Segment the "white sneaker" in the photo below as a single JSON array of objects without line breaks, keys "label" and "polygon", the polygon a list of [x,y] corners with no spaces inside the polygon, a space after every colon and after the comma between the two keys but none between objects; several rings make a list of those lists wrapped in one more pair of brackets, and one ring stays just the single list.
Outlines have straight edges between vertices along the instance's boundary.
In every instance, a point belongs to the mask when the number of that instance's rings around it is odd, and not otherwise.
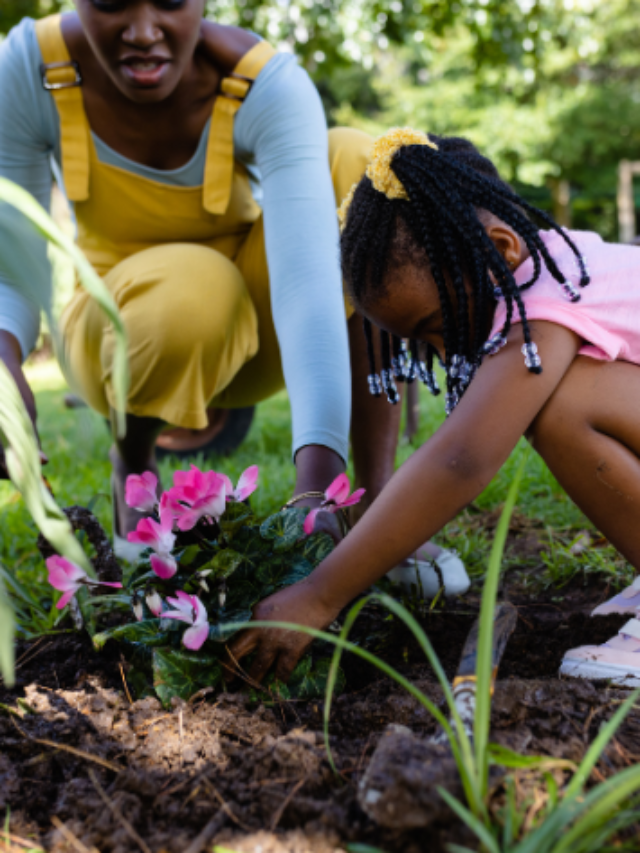
[{"label": "white sneaker", "polygon": [[415,589],[426,599],[433,599],[441,589],[446,597],[461,595],[467,592],[470,586],[470,581],[463,563],[456,551],[444,550],[437,557],[430,561],[421,560],[416,558],[410,558],[387,573],[386,577],[403,587],[408,593]]},{"label": "white sneaker", "polygon": [[564,656],[560,670],[561,675],[591,679],[608,679],[612,684],[624,687],[640,687],[640,618],[640,610],[635,618],[631,619],[622,627],[617,635],[600,646],[583,646],[568,651]]},{"label": "white sneaker", "polygon": [[605,602],[596,607],[592,612],[590,616],[616,614],[626,614],[633,615],[640,607],[640,575],[635,578],[631,585]]}]

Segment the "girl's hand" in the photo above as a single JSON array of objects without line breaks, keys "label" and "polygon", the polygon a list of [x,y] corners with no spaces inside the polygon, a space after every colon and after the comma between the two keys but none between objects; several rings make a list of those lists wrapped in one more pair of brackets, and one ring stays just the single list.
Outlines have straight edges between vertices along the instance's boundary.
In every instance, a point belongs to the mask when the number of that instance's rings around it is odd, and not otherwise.
[{"label": "girl's hand", "polygon": [[[260,682],[273,667],[277,679],[286,682],[301,657],[313,639],[304,633],[276,628],[248,628],[232,641],[228,649],[229,680],[233,677],[233,671],[237,669],[235,662],[252,652],[257,652],[248,674],[251,679]],[[258,603],[254,609],[253,614],[255,620],[296,623],[322,630],[334,621],[339,612],[322,602],[313,586],[304,580],[278,592]]]}]

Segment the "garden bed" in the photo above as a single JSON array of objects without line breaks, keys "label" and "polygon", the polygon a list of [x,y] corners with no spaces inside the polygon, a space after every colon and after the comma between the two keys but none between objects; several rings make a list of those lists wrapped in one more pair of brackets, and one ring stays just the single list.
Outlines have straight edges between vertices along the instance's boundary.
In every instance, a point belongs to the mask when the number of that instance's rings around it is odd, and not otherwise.
[{"label": "garden bed", "polygon": [[[0,714],[0,807],[9,807],[11,833],[57,852],[95,848],[103,853],[147,850],[187,853],[211,849],[212,842],[232,850],[262,853],[342,850],[355,843],[374,845],[386,851],[439,851],[449,840],[477,847],[457,819],[425,830],[400,833],[375,826],[357,806],[357,784],[386,725],[399,722],[424,735],[434,730],[434,722],[414,699],[360,660],[344,658],[347,689],[333,704],[330,741],[340,775],[332,774],[323,745],[321,702],[278,702],[268,695],[257,701],[241,691],[212,697],[200,696],[187,704],[177,700],[168,712],[153,698],[130,702],[125,690],[126,667],[112,642],[99,654],[80,636],[68,634],[20,646],[16,689],[0,689],[0,702],[17,712]],[[548,596],[523,596],[516,571],[508,573],[514,579],[504,594],[518,606],[518,624],[503,658],[493,704],[492,739],[517,751],[579,761],[601,726],[628,693],[588,682],[556,678],[563,651],[580,644],[604,642],[625,622],[624,617],[587,618],[590,610],[602,597],[602,587],[574,586]],[[368,606],[354,632],[433,698],[441,694],[412,636],[380,607]],[[479,607],[474,594],[419,617],[450,677],[455,673],[462,647]],[[605,753],[593,778],[600,779],[640,760],[640,713],[632,711]]]}]

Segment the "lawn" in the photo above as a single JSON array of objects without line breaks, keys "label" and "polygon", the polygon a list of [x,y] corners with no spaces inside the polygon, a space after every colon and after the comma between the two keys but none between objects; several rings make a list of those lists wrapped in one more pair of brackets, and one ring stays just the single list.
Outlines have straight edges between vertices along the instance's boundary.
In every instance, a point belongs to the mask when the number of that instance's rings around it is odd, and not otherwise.
[{"label": "lawn", "polygon": [[[209,852],[330,853],[444,853],[450,843],[475,844],[460,820],[445,808],[435,788],[441,784],[463,800],[457,769],[429,743],[436,725],[415,691],[438,705],[443,695],[422,648],[401,621],[375,602],[366,606],[352,636],[364,653],[376,652],[412,686],[412,695],[353,654],[343,658],[343,694],[334,700],[329,729],[336,776],[324,752],[320,695],[292,700],[268,687],[229,693],[200,688],[187,703],[175,696],[163,707],[155,696],[136,693],[134,645],[92,644],[87,634],[75,634],[53,606],[32,523],[11,484],[0,486],[0,562],[26,592],[17,605],[24,642],[19,646],[15,689],[0,688],[0,809],[6,808],[7,850],[66,850]],[[492,834],[521,838],[551,822],[579,763],[628,694],[624,690],[556,676],[563,652],[578,645],[603,642],[619,630],[626,617],[588,618],[591,609],[608,591],[630,581],[633,572],[569,501],[539,458],[522,443],[486,491],[441,533],[437,541],[460,552],[475,582],[465,597],[426,605],[409,597],[403,599],[432,644],[448,679],[453,680],[475,618],[497,523],[508,490],[526,454],[524,473],[502,563],[500,596],[517,614],[517,624],[504,654],[491,704],[491,741],[519,753],[504,784],[493,776],[481,799]],[[43,445],[51,460],[46,473],[60,505],[80,504],[91,507],[107,530],[111,531],[108,452],[110,440],[103,419],[86,409],[70,410],[64,407],[65,383],[55,363],[41,360],[28,366],[29,379],[36,393]],[[274,513],[292,494],[288,400],[283,393],[260,407],[245,444],[229,458],[197,461],[225,472],[234,480],[251,463],[260,466],[260,487],[251,500],[258,516]],[[617,731],[589,781],[626,779],[636,763],[640,718],[632,713]],[[414,444],[425,441],[442,419],[442,400],[421,393],[420,431]],[[614,804],[602,818],[608,834],[637,820],[633,797],[618,813]],[[405,725],[391,754],[384,747],[388,724]],[[379,771],[383,776],[381,804],[369,807],[362,789],[377,791]],[[638,850],[637,825],[617,835]],[[168,460],[161,463],[162,482],[169,485],[175,465]],[[209,660],[197,654],[190,662],[196,679]],[[396,461],[401,465],[414,447],[401,441]],[[314,646],[313,666],[328,650]],[[560,831],[549,851],[562,851]],[[585,853],[600,849],[594,835]],[[516,850],[506,839],[499,852]]]},{"label": "lawn", "polygon": [[[598,539],[593,527],[567,497],[536,454],[529,453],[516,516],[521,528],[529,530],[538,547],[508,553],[504,567],[528,568],[527,582],[543,588],[551,584],[560,587],[576,575],[600,573],[616,585],[631,576],[631,569],[611,548]],[[51,460],[46,473],[60,506],[78,504],[91,507],[107,531],[111,532],[110,468],[107,457],[110,441],[103,419],[88,409],[66,409],[62,400],[68,389],[55,361],[36,361],[26,369],[36,395],[43,446]],[[283,392],[260,406],[248,436],[240,449],[227,458],[209,459],[206,463],[227,473],[234,481],[242,470],[253,463],[260,466],[260,487],[252,500],[257,515],[268,515],[292,497],[295,470],[290,462],[290,434],[287,396]],[[491,543],[492,524],[482,524],[487,515],[501,506],[518,461],[526,445],[524,441],[482,495],[437,538],[441,545],[457,549],[475,578],[482,575]],[[14,573],[18,580],[48,599],[48,586],[44,584],[44,567],[36,548],[36,529],[14,488],[8,483],[0,481],[0,563]],[[412,444],[400,441],[396,464],[401,464],[437,427],[443,417],[442,397],[433,398],[421,387],[420,429]],[[179,460],[172,459],[161,462],[162,481],[169,485]],[[575,548],[575,540],[589,530],[599,548]]]}]

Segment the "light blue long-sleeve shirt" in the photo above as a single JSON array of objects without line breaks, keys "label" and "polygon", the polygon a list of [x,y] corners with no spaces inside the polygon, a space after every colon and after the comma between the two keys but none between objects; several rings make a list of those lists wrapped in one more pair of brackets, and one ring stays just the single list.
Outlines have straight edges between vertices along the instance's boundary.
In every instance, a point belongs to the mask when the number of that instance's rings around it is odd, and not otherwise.
[{"label": "light blue long-sleeve shirt", "polygon": [[[264,212],[266,249],[270,278],[272,309],[292,411],[293,452],[308,444],[328,446],[346,460],[351,401],[349,357],[339,261],[336,207],[329,170],[326,123],[316,88],[291,55],[278,54],[264,67],[234,120],[234,154],[256,178],[256,196]],[[24,19],[0,46],[0,174],[30,191],[46,209],[50,205],[53,166],[61,164],[59,117],[52,97],[42,86],[39,69],[42,59],[32,19]],[[13,209],[0,204],[0,329],[9,331],[19,340],[24,357],[34,347],[39,327],[39,308],[24,291],[34,276],[51,281],[45,245]],[[157,170],[126,159],[92,134],[99,160],[170,186],[200,186],[203,182],[209,123],[191,160],[177,170]]]}]

